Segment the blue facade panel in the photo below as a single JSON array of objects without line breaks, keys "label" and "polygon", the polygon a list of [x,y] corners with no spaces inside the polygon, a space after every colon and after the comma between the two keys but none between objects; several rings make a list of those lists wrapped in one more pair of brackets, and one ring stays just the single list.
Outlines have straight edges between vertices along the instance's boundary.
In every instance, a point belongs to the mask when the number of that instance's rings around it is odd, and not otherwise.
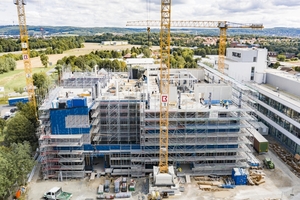
[{"label": "blue facade panel", "polygon": [[74,98],[73,97],[72,102],[73,107],[80,107],[87,106],[87,98]]},{"label": "blue facade panel", "polygon": [[90,128],[66,128],[66,123],[65,118],[70,115],[86,115],[87,117],[89,116],[89,112],[88,107],[72,107],[74,108],[60,109],[51,109],[50,112],[51,127],[51,131],[53,135],[66,134],[89,134],[90,130]]},{"label": "blue facade panel", "polygon": [[84,150],[87,151],[95,151],[93,150],[100,151],[117,150],[140,150],[141,148],[142,147],[138,144],[134,145],[135,144],[129,145],[124,145],[126,144],[118,145],[107,145],[103,144],[95,145],[87,144],[85,145],[84,146]]},{"label": "blue facade panel", "polygon": [[67,107],[68,108],[72,108],[73,107],[73,103],[71,99],[70,99],[66,101]]}]

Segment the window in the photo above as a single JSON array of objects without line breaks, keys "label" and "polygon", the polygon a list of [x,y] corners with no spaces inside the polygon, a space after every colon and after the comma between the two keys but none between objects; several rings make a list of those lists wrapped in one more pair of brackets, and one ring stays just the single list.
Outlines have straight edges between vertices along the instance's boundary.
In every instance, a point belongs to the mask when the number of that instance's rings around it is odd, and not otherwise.
[{"label": "window", "polygon": [[253,81],[254,79],[254,77],[255,67],[251,67],[251,75],[250,80]]},{"label": "window", "polygon": [[233,52],[232,51],[232,56],[236,57],[241,58],[241,53]]},{"label": "window", "polygon": [[253,57],[253,62],[257,62],[257,57]]}]

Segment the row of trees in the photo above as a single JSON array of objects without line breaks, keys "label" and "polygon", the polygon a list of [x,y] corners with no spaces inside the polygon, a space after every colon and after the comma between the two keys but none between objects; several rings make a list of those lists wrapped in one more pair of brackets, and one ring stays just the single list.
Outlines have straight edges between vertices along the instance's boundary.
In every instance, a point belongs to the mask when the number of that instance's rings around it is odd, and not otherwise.
[{"label": "row of trees", "polygon": [[[38,50],[46,49],[47,52],[44,53],[48,54],[53,54],[65,51],[71,49],[77,48],[81,48],[83,44],[82,44],[85,40],[84,41],[84,37],[52,37],[51,39],[31,38],[29,38],[29,45],[30,49],[35,50],[33,49]],[[20,46],[21,41],[18,39],[1,39],[0,37],[0,52],[8,52],[21,51],[21,44]],[[50,48],[48,49],[45,48]]]},{"label": "row of trees", "polygon": [[144,57],[149,57],[151,56],[151,52],[149,48],[145,46],[144,46],[140,48],[136,47],[132,47],[130,50],[128,49],[122,51],[106,50],[94,51],[88,54],[76,57],[77,56],[71,56],[62,58],[62,59],[57,61],[57,69],[62,68],[62,66],[70,66],[72,71],[92,71],[94,66],[98,65],[99,68],[110,69],[118,71],[125,71],[126,69],[126,63],[122,60],[120,60],[123,56],[129,53],[131,53],[132,57],[136,57],[138,55],[142,53],[144,54]]},{"label": "row of trees", "polygon": [[14,143],[9,146],[10,147],[2,146],[0,148],[0,199],[7,199],[8,196],[12,195],[12,193],[18,186],[25,185],[27,176],[30,172],[34,166],[34,162],[31,155],[31,145],[27,142],[22,143]]},{"label": "row of trees", "polygon": [[25,185],[27,177],[35,163],[32,157],[32,152],[37,148],[38,144],[38,139],[36,135],[36,129],[38,126],[38,122],[36,119],[34,112],[35,109],[32,103],[25,104],[17,104],[18,111],[14,117],[9,119],[6,121],[1,118],[0,121],[0,133],[4,140],[0,147],[0,199],[7,199],[18,186]]}]

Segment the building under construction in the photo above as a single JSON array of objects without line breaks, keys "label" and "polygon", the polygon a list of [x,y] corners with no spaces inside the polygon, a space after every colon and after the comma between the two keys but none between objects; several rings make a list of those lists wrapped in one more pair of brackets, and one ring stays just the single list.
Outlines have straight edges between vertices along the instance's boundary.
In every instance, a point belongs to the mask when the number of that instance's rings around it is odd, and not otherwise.
[{"label": "building under construction", "polygon": [[[76,73],[64,72],[60,86],[53,89],[39,108],[41,124],[40,147],[42,159],[42,170],[44,179],[55,178],[61,179],[70,178],[82,178],[87,173],[95,172],[136,177],[140,177],[153,172],[153,166],[157,166],[159,162],[159,142],[160,102],[159,84],[160,80],[158,66],[151,64],[142,66],[143,70],[129,69],[130,73],[108,72],[102,69],[92,73]],[[252,110],[244,106],[230,86],[221,82],[215,83],[206,83],[204,70],[200,69],[186,70],[175,69],[170,71],[169,108],[169,164],[183,170],[177,174],[202,175],[209,174],[230,175],[233,167],[247,167],[251,163],[256,162],[250,152],[248,138],[250,129],[247,121],[253,120],[249,114]]]}]

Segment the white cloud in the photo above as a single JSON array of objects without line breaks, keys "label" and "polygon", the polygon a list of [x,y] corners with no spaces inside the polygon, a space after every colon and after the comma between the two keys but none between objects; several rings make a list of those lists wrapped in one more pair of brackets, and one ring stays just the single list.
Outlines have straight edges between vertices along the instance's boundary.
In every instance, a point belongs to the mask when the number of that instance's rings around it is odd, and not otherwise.
[{"label": "white cloud", "polygon": [[[61,0],[27,0],[26,10],[27,24],[31,25],[46,26],[68,26],[91,27],[125,27],[127,21],[134,20],[160,19],[160,0],[80,0],[73,0],[69,1]],[[298,22],[295,18],[299,14],[300,8],[300,1],[296,0],[284,1],[280,0],[218,0],[172,0],[171,16],[173,20],[224,20],[233,22],[248,23],[262,23],[267,27],[276,27],[280,26],[293,27],[299,27]],[[16,7],[11,0],[0,0],[0,25],[6,25],[17,24],[18,19]]]}]

